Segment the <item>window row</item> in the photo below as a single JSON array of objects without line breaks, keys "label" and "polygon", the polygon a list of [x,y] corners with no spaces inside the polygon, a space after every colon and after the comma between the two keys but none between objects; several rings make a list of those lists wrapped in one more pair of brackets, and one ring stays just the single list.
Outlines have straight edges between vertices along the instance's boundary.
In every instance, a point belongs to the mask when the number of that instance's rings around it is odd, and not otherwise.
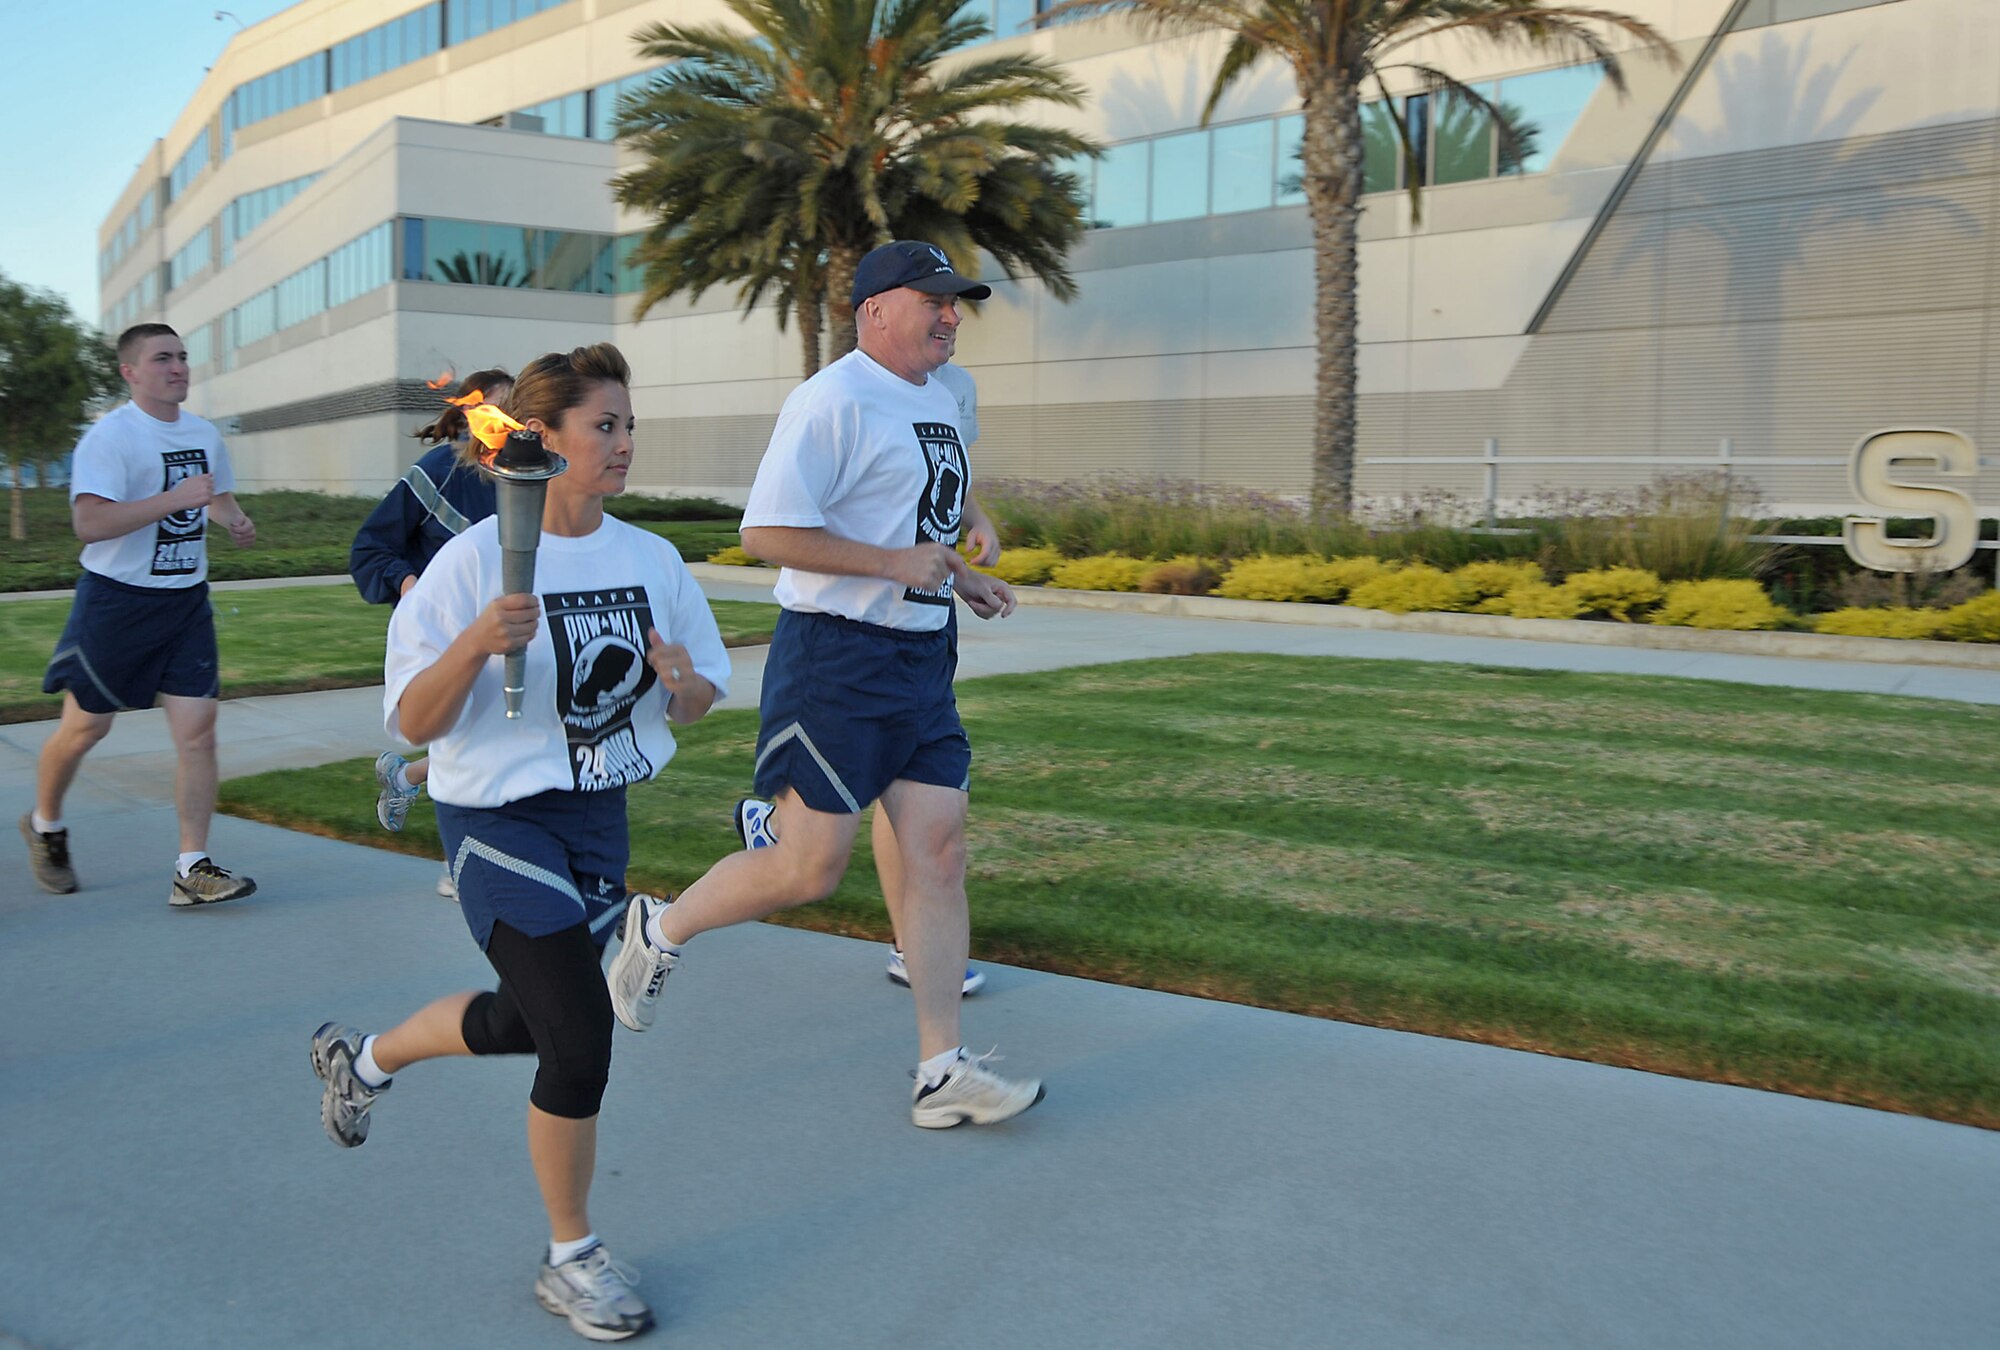
[{"label": "window row", "polygon": [[[1504,121],[1504,134],[1492,112],[1468,99],[1419,94],[1398,101],[1412,140],[1412,165],[1404,161],[1388,105],[1379,101],[1362,105],[1365,193],[1387,192],[1407,187],[1413,166],[1418,185],[1442,185],[1546,170],[1603,78],[1599,67],[1589,65],[1556,69],[1474,86]],[[1291,115],[1170,134],[1111,146],[1100,160],[1076,165],[1088,203],[1087,217],[1094,228],[1110,228],[1181,220],[1303,203],[1303,115]]]},{"label": "window row", "polygon": [[338,43],[329,49],[330,89],[335,92],[434,54],[444,45],[444,4],[433,3]]},{"label": "window row", "polygon": [[169,172],[167,198],[168,205],[178,199],[210,164],[210,144],[208,128],[204,127]]},{"label": "window row", "polygon": [[239,196],[225,207],[221,217],[222,233],[222,263],[226,266],[234,262],[234,245],[255,230],[270,216],[318,179],[321,174],[313,173]]},{"label": "window row", "polygon": [[393,280],[393,228],[387,221],[233,308],[224,318],[224,360],[233,365],[234,351],[286,329],[386,284]]},{"label": "window row", "polygon": [[445,0],[448,44],[458,44],[568,2],[568,0]]},{"label": "window row", "polygon": [[512,114],[490,120],[489,125],[505,125],[514,119],[524,116],[540,119],[540,133],[571,138],[611,141],[617,139],[616,123],[622,99],[648,87],[660,67],[517,110]]},{"label": "window row", "polygon": [[104,334],[115,339],[124,329],[138,320],[140,316],[156,307],[160,298],[160,270],[156,267],[149,267],[139,281],[125,293],[116,304],[104,312],[101,330]]},{"label": "window row", "polygon": [[403,280],[610,295],[634,292],[640,288],[639,271],[628,260],[638,237],[570,231],[559,231],[458,220],[408,217],[403,219],[403,255],[401,275]]},{"label": "window row", "polygon": [[321,50],[236,88],[225,102],[223,110],[223,153],[225,158],[233,153],[235,132],[324,96],[328,91],[328,70],[327,53]]},{"label": "window row", "polygon": [[142,233],[151,227],[156,215],[156,192],[149,189],[122,222],[100,254],[100,279],[108,275],[137,244]]},{"label": "window row", "polygon": [[204,226],[168,262],[167,288],[169,292],[178,289],[210,267],[214,259],[213,226]]}]

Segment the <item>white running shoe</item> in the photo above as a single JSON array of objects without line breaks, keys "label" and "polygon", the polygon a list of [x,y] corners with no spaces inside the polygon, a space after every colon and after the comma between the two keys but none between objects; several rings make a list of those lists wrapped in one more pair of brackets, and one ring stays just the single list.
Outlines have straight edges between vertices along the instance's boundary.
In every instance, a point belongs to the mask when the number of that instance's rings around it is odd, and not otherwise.
[{"label": "white running shoe", "polygon": [[565,1317],[576,1334],[595,1341],[614,1341],[629,1338],[655,1325],[652,1312],[634,1291],[637,1273],[614,1262],[601,1243],[561,1266],[551,1266],[545,1254],[534,1289],[539,1303],[550,1313]]},{"label": "white running shoe", "polygon": [[321,1113],[323,1127],[331,1140],[343,1148],[356,1148],[368,1138],[371,1107],[388,1084],[380,1088],[369,1088],[354,1071],[354,1062],[362,1052],[366,1037],[352,1026],[326,1022],[313,1033],[310,1043],[310,1059],[315,1073],[324,1083]]},{"label": "white running shoe", "polygon": [[442,870],[435,887],[438,895],[456,902],[459,898],[458,893],[449,864],[442,865]]},{"label": "white running shoe", "polygon": [[733,811],[733,822],[744,848],[750,850],[771,846],[776,843],[776,836],[771,827],[775,817],[775,805],[755,798],[747,798],[737,801]]},{"label": "white running shoe", "polygon": [[981,1125],[999,1123],[1018,1115],[1043,1100],[1046,1087],[1038,1080],[1005,1080],[984,1067],[986,1060],[998,1057],[991,1052],[974,1058],[962,1055],[941,1083],[928,1089],[918,1082],[912,1106],[912,1122],[921,1128],[942,1129],[968,1122]]},{"label": "white running shoe", "polygon": [[[911,986],[903,954],[899,948],[892,947],[887,966],[887,979],[906,988]],[[968,966],[962,985],[962,997],[977,994],[987,982],[986,975]]]},{"label": "white running shoe", "polygon": [[669,903],[636,893],[629,902],[625,916],[620,925],[620,946],[608,969],[607,980],[614,1011],[620,1022],[633,1032],[644,1032],[653,1024],[658,999],[667,977],[679,963],[679,956],[654,947],[645,932],[650,917],[664,910]]},{"label": "white running shoe", "polygon": [[375,760],[374,771],[380,787],[377,804],[378,823],[387,831],[401,832],[411,808],[421,792],[421,786],[413,785],[406,790],[396,784],[397,773],[407,768],[410,761],[395,751],[384,751]]}]

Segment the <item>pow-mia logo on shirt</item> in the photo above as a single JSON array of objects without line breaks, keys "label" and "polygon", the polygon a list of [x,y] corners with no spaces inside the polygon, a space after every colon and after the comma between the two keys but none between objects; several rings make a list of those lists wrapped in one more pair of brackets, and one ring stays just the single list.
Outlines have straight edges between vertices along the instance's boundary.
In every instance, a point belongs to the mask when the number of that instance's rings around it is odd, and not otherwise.
[{"label": "pow-mia logo on shirt", "polygon": [[541,597],[556,657],[556,704],[565,728],[575,791],[607,790],[650,779],[656,768],[640,749],[632,724],[632,711],[638,700],[658,682],[644,658],[652,619],[647,591],[642,587],[621,587],[574,593],[554,593]]},{"label": "pow-mia logo on shirt", "polygon": [[[157,522],[151,571],[156,576],[190,575],[200,570],[204,543],[203,508],[195,508],[172,513]],[[169,491],[183,479],[209,472],[205,449],[197,448],[164,452],[162,456],[164,467],[163,491]]]},{"label": "pow-mia logo on shirt", "polygon": [[[952,546],[958,541],[969,481],[968,458],[956,427],[950,424],[914,423],[913,428],[926,459],[928,480],[916,508],[916,543],[934,542]],[[953,597],[952,580],[949,574],[938,589],[930,592],[907,587],[903,598],[914,603],[950,606]]]}]

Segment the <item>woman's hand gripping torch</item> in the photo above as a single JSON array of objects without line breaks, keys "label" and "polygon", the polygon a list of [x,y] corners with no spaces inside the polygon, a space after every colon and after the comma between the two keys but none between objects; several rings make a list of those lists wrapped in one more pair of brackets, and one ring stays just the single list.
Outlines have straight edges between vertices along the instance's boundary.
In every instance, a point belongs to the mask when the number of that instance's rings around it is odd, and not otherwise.
[{"label": "woman's hand gripping torch", "polygon": [[[466,414],[473,437],[486,447],[480,464],[495,479],[499,540],[502,552],[502,594],[533,593],[535,565],[548,482],[569,467],[563,457],[547,450],[538,434],[530,431],[493,405],[482,403],[482,391],[451,401],[466,406]],[[506,718],[520,719],[525,691],[526,649],[505,655],[503,688]]]}]

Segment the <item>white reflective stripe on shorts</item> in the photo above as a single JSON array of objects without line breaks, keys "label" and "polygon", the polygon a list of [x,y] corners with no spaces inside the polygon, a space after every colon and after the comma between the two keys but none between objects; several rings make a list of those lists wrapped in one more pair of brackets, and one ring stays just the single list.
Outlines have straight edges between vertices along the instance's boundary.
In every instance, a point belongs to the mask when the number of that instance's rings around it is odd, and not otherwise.
[{"label": "white reflective stripe on shorts", "polygon": [[800,725],[794,722],[770,738],[756,761],[755,770],[759,772],[770,755],[789,741],[796,740],[805,748],[850,812],[858,813],[862,808]]},{"label": "white reflective stripe on shorts", "polygon": [[455,535],[462,533],[472,523],[443,497],[440,489],[419,466],[413,465],[406,473],[403,480],[420,502],[442,525]]},{"label": "white reflective stripe on shorts", "polygon": [[572,880],[530,862],[515,858],[471,836],[467,836],[462,843],[451,869],[454,886],[460,885],[463,868],[468,857],[475,856],[503,869],[544,885],[573,901],[582,910],[584,903]]},{"label": "white reflective stripe on shorts", "polygon": [[51,670],[67,656],[73,655],[101,696],[113,705],[115,711],[131,710],[109,689],[95,671],[81,646],[57,649],[48,664]]},{"label": "white reflective stripe on shorts", "polygon": [[626,904],[617,904],[607,908],[605,912],[590,923],[589,927],[593,936],[602,933],[607,925],[622,918],[625,913],[630,901],[628,896]]}]

